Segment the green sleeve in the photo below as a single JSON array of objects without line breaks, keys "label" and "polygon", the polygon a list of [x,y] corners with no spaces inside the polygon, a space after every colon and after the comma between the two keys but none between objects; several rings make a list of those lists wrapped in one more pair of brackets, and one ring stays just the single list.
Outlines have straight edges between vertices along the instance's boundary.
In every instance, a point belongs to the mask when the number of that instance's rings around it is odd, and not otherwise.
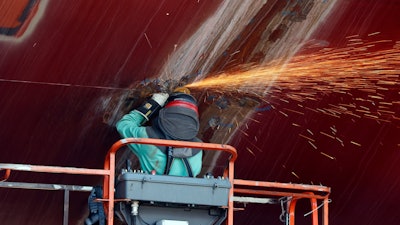
[{"label": "green sleeve", "polygon": [[[141,169],[147,172],[150,172],[155,169],[157,174],[163,174],[166,164],[166,155],[160,149],[153,145],[129,144],[129,147],[132,151],[138,158],[141,166]],[[117,122],[116,127],[118,131],[122,138],[127,138],[131,137],[138,138],[148,138],[148,135],[146,131],[146,127],[141,124],[146,120],[141,114],[134,110],[122,117],[120,121]],[[181,159],[175,159],[171,167],[170,175],[179,176],[188,176],[187,170],[183,163]],[[199,174],[201,170],[202,163],[202,151],[194,156],[188,158],[189,162],[191,165],[193,172],[195,176]]]},{"label": "green sleeve", "polygon": [[[156,170],[157,174],[163,174],[166,163],[166,159],[165,154],[154,145],[130,144],[129,147],[132,151],[138,158],[141,166],[141,169],[147,172],[151,172],[152,170]],[[146,127],[140,125],[146,120],[141,114],[134,110],[129,113],[123,116],[120,121],[117,122],[116,127],[118,131],[122,138],[127,138],[131,137],[138,138],[148,138]]]}]

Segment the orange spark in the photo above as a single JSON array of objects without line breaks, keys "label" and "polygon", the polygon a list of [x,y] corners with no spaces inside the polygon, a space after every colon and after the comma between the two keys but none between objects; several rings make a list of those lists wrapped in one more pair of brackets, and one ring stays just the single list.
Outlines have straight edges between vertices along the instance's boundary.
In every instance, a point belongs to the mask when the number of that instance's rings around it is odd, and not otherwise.
[{"label": "orange spark", "polygon": [[[331,104],[329,108],[317,109],[316,111],[339,119],[343,114],[359,117],[367,115],[371,118],[384,117],[382,122],[387,122],[389,113],[375,110],[382,104],[393,104],[393,91],[398,90],[400,85],[400,52],[399,43],[388,40],[380,40],[372,42],[366,42],[355,45],[336,49],[332,48],[324,48],[312,54],[294,56],[290,62],[283,65],[275,61],[263,66],[247,66],[247,68],[232,72],[209,76],[202,80],[186,85],[190,88],[217,90],[221,92],[235,92],[250,93],[287,103],[294,100],[298,103],[311,100],[319,101],[321,96],[329,94],[338,94],[351,97],[357,101],[363,101],[360,103],[372,105],[374,109],[369,110],[359,104],[351,104],[358,107],[347,108]],[[286,112],[303,114],[297,110],[290,110],[286,108]],[[279,110],[282,115],[287,117],[290,115]],[[355,93],[364,98],[354,97]],[[390,49],[388,44],[394,44]],[[357,44],[362,39],[357,39]],[[314,110],[308,107],[304,108]]]},{"label": "orange spark", "polygon": [[221,89],[227,91],[242,90],[262,93],[269,87],[273,85],[289,89],[298,89],[305,86],[310,87],[319,92],[345,91],[356,88],[362,88],[365,90],[375,90],[377,80],[380,85],[388,84],[393,85],[398,83],[398,75],[400,72],[400,49],[395,48],[376,51],[374,52],[369,50],[375,45],[363,45],[358,47],[348,47],[337,49],[325,48],[316,53],[294,57],[292,61],[284,65],[280,65],[274,62],[262,67],[248,67],[246,71],[240,71],[229,73],[224,73],[201,80],[186,86],[193,88],[198,88]]}]

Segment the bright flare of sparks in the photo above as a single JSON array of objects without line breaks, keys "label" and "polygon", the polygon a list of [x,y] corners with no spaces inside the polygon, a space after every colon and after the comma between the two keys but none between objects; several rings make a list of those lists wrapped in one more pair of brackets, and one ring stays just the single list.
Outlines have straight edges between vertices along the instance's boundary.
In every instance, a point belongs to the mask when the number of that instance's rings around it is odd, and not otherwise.
[{"label": "bright flare of sparks", "polygon": [[372,93],[376,85],[383,84],[392,85],[397,84],[400,72],[400,44],[398,43],[391,49],[373,51],[372,49],[379,43],[392,42],[389,40],[384,40],[364,43],[359,39],[352,39],[350,44],[347,47],[338,49],[329,48],[325,48],[313,54],[294,57],[292,61],[285,65],[279,65],[272,63],[264,67],[255,67],[249,68],[245,71],[241,71],[230,73],[224,73],[187,85],[187,87],[196,88],[221,89],[225,91],[233,91],[238,90],[254,92],[261,95],[271,85],[282,88],[297,89],[306,87],[310,87],[318,91],[336,91],[360,88],[365,90],[369,88]]},{"label": "bright flare of sparks", "polygon": [[[308,144],[310,150],[331,161],[343,160],[343,154],[336,151],[338,146],[344,149],[368,149],[369,141],[359,136],[347,133],[347,129],[359,130],[350,126],[359,126],[358,121],[367,121],[377,125],[395,125],[389,127],[400,127],[400,41],[383,40],[371,42],[365,42],[356,35],[348,37],[349,42],[347,46],[342,48],[324,48],[312,54],[295,56],[289,63],[284,65],[274,62],[262,67],[249,66],[239,71],[211,76],[205,79],[186,85],[192,89],[208,90],[226,95],[240,93],[255,95],[264,102],[254,110],[256,120],[258,116],[267,120],[264,114],[272,110],[284,120],[289,120],[294,127],[293,131]],[[236,125],[241,134],[241,140],[245,139],[252,148],[256,148],[257,137],[250,138],[245,127]],[[328,119],[320,125],[311,129],[312,122],[305,118]],[[299,180],[303,172],[291,170],[291,174]],[[332,148],[326,147],[321,140],[327,140],[332,142]],[[249,148],[245,149],[256,158],[258,153]],[[389,149],[394,146],[390,143],[379,143]],[[378,35],[377,31],[369,36]],[[329,127],[321,125],[329,123]],[[346,126],[346,130],[339,129]]]},{"label": "bright flare of sparks", "polygon": [[[342,48],[324,48],[311,54],[295,56],[289,63],[284,65],[274,62],[262,67],[249,66],[236,72],[224,73],[206,78],[186,86],[192,89],[208,90],[231,97],[241,93],[256,97],[263,102],[254,109],[254,122],[259,117],[265,119],[278,117],[274,116],[268,117],[263,114],[274,110],[276,115],[290,122],[296,128],[290,131],[299,132],[298,136],[308,144],[310,150],[330,161],[340,161],[345,153],[336,151],[339,145],[343,149],[368,149],[369,141],[357,135],[353,136],[348,130],[357,130],[357,127],[351,128],[352,125],[357,126],[361,125],[356,121],[370,122],[379,126],[389,124],[393,127],[400,128],[400,41],[383,40],[365,42],[356,35],[348,37],[349,42],[347,46]],[[258,148],[256,135],[253,140],[247,133],[248,126],[246,122],[246,127],[237,125],[236,128],[242,133],[241,140],[246,140],[246,144],[251,145],[252,149],[246,147],[247,152],[257,158],[258,152],[251,150]],[[325,119],[330,122],[322,122],[315,128],[314,121],[306,118]],[[299,180],[303,172],[292,170],[291,174]],[[335,147],[329,148],[320,140],[327,140]],[[379,143],[387,148],[393,147],[392,143]],[[378,35],[377,31],[369,36]],[[322,126],[329,123],[329,127]],[[347,127],[343,131],[341,127]]]},{"label": "bright flare of sparks", "polygon": [[[338,101],[325,108],[306,108],[315,112],[321,113],[338,118],[344,115],[360,118],[362,117],[382,122],[400,121],[399,109],[400,103],[400,41],[395,43],[390,40],[384,40],[365,42],[352,36],[347,46],[339,49],[329,48],[324,48],[313,54],[296,56],[287,65],[280,65],[274,62],[263,67],[249,67],[245,70],[232,73],[224,73],[187,85],[187,87],[214,90],[222,92],[238,92],[254,94],[265,99],[272,103],[276,99],[281,104],[294,100],[300,104],[305,101],[315,101],[327,94],[336,94],[349,99],[346,103]],[[284,108],[279,112],[286,116],[290,113],[305,114],[295,109]],[[387,48],[381,48],[383,44]]]}]

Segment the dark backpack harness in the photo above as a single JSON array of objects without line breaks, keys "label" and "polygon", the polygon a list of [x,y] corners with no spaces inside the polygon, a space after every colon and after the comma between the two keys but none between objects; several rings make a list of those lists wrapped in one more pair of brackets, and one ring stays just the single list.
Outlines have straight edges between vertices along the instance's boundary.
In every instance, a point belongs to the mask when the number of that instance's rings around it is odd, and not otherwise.
[{"label": "dark backpack harness", "polygon": [[[197,149],[189,148],[185,147],[181,148],[169,146],[157,146],[160,150],[166,154],[167,160],[166,167],[164,173],[167,176],[170,172],[171,167],[173,162],[175,158],[181,159],[185,166],[189,176],[194,177],[192,169],[189,162],[188,163],[188,158],[193,156],[197,154],[201,151],[203,151],[201,149]],[[147,127],[146,129],[147,133],[150,138],[156,138],[163,139],[172,140],[163,134],[163,133],[156,129],[151,127]],[[201,140],[195,137],[195,138],[191,140],[189,141],[197,142],[201,142]]]}]

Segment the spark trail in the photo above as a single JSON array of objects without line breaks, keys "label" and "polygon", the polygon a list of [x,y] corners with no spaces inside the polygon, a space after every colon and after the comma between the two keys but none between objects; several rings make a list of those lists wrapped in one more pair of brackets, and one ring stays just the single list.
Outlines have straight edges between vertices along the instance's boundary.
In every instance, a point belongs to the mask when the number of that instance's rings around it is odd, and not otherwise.
[{"label": "spark trail", "polygon": [[[370,42],[357,47],[353,46],[339,49],[325,48],[314,54],[299,56],[294,57],[292,61],[286,65],[278,65],[273,62],[266,66],[262,67],[249,67],[244,71],[219,74],[188,85],[188,87],[195,88],[222,89],[228,91],[240,90],[258,92],[261,94],[268,86],[279,86],[283,88],[295,89],[317,84],[318,85],[312,88],[318,91],[324,91],[345,90],[353,88],[373,88],[372,84],[379,80],[379,84],[395,85],[398,81],[400,70],[400,43],[398,43],[391,49],[370,52],[369,49],[374,47],[377,42]],[[379,42],[390,42],[385,40]]]},{"label": "spark trail", "polygon": [[[366,41],[360,39],[358,35],[348,36],[348,42],[346,46],[341,48],[320,48],[319,50],[312,46],[304,51],[313,51],[313,53],[295,56],[290,62],[284,65],[280,64],[276,61],[263,66],[245,66],[233,72],[211,75],[207,78],[187,85],[191,89],[210,92],[214,92],[233,97],[243,94],[255,95],[263,101],[254,111],[253,118],[264,120],[264,124],[253,126],[264,132],[253,132],[254,139],[246,135],[239,134],[242,142],[253,149],[245,148],[253,157],[263,157],[257,151],[253,151],[254,145],[263,150],[264,142],[256,140],[269,139],[264,143],[286,135],[274,136],[274,130],[268,128],[269,120],[278,120],[286,127],[288,132],[297,132],[300,143],[311,152],[306,153],[329,164],[334,167],[356,154],[366,150],[373,151],[379,148],[385,148],[385,152],[389,152],[400,145],[386,137],[377,148],[374,142],[379,135],[376,130],[390,127],[396,134],[400,128],[400,41],[395,42],[390,40]],[[283,164],[282,168],[292,168],[287,170],[294,179],[303,179],[308,176],[300,167]],[[371,129],[367,135],[358,135],[364,129]],[[291,129],[283,124],[292,124]],[[297,143],[297,139],[291,139],[292,143]],[[272,136],[265,138],[265,132]],[[246,127],[237,125],[239,130]],[[368,36],[374,36],[380,33],[373,33]],[[283,141],[289,140],[284,136]],[[310,180],[311,183],[320,181]]]},{"label": "spark trail", "polygon": [[[399,120],[396,110],[400,105],[400,84],[399,80],[400,68],[400,41],[395,43],[390,40],[384,40],[364,42],[363,40],[352,37],[346,47],[340,48],[324,48],[312,54],[295,56],[287,65],[280,65],[274,62],[262,67],[249,66],[245,69],[235,72],[218,74],[186,86],[194,89],[198,88],[226,92],[233,92],[252,93],[267,99],[275,98],[286,102],[293,100],[300,103],[309,100],[315,101],[328,94],[337,94],[349,96],[358,102],[365,102],[369,104],[357,104],[353,103],[333,105],[329,108],[313,110],[337,117],[343,114],[351,115],[355,117],[364,117],[380,121]],[[386,46],[390,44],[390,49]]]}]

